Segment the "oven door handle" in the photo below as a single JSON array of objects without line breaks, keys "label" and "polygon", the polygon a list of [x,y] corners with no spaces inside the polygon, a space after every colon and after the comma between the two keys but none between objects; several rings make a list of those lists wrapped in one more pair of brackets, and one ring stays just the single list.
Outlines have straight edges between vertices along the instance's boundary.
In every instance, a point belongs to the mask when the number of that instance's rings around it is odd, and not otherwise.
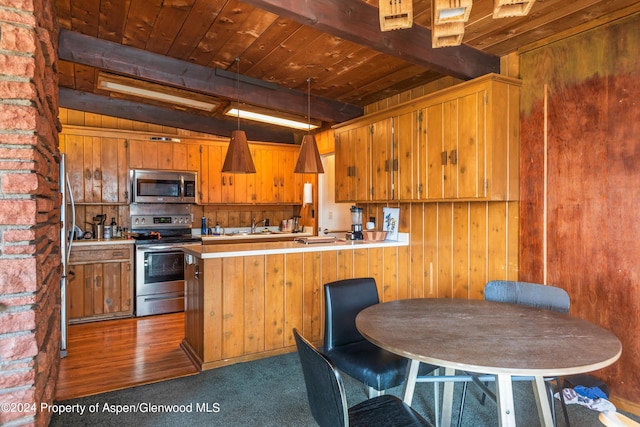
[{"label": "oven door handle", "polygon": [[178,245],[142,245],[136,246],[137,251],[138,250],[142,250],[150,252],[165,251],[174,249],[179,250],[185,245],[181,244],[176,244]]}]

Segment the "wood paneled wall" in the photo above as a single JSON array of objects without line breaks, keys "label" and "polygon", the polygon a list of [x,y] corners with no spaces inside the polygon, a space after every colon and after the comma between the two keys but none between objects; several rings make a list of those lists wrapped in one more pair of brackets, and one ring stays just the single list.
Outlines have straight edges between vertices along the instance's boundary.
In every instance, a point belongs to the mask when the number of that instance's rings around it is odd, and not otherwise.
[{"label": "wood paneled wall", "polygon": [[[640,15],[636,14],[580,34],[521,53],[521,77],[523,81],[521,100],[521,191],[520,279],[544,282],[566,289],[571,297],[571,314],[591,321],[612,331],[622,341],[622,358],[611,367],[597,373],[609,386],[617,407],[640,414],[640,262],[640,223],[638,216],[640,193],[640,79]],[[561,349],[569,358],[571,349]]]},{"label": "wood paneled wall", "polygon": [[[457,298],[482,299],[484,286],[488,280],[518,280],[518,248],[519,202],[464,202],[444,203],[405,203],[393,205],[400,208],[400,220],[399,231],[410,233],[410,246],[399,248],[393,259],[383,258],[385,267],[392,261],[394,274],[384,276],[381,299],[386,300],[408,298]],[[376,218],[376,224],[381,224],[383,204],[364,204],[363,219]],[[378,263],[375,259],[368,263]]]}]

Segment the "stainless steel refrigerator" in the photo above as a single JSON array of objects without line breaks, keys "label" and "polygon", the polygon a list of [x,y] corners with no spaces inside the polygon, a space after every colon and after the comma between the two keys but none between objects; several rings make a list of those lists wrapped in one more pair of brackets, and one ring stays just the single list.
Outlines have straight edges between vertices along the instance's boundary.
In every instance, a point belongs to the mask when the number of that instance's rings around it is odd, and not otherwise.
[{"label": "stainless steel refrigerator", "polygon": [[66,357],[67,353],[68,324],[67,313],[67,300],[66,296],[67,290],[69,270],[68,263],[76,227],[75,222],[75,207],[67,172],[65,155],[62,153],[60,164],[60,184],[59,186],[62,197],[60,212],[61,221],[60,240],[62,263],[63,270],[60,283],[61,301],[61,357]]}]

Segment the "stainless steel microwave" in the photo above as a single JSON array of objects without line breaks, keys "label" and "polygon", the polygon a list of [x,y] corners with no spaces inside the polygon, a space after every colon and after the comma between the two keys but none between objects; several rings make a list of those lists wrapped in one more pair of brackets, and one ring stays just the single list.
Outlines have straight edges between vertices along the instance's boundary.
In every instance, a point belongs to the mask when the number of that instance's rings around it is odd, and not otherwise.
[{"label": "stainless steel microwave", "polygon": [[151,170],[134,169],[130,171],[132,190],[132,203],[196,203],[196,194],[197,172],[189,171]]}]

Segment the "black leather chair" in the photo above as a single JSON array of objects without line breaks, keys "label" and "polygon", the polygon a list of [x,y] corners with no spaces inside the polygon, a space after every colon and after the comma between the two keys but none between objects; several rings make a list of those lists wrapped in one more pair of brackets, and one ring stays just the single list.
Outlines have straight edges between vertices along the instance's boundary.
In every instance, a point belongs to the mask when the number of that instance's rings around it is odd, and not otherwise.
[{"label": "black leather chair", "polygon": [[330,360],[320,352],[295,329],[293,331],[304,376],[308,399],[312,415],[320,427],[350,427],[360,426],[364,427],[387,426],[431,426],[431,424],[398,398],[390,395],[379,396],[365,401],[350,408],[348,407],[343,383],[339,374]]},{"label": "black leather chair", "polygon": [[[374,278],[353,278],[328,283],[324,285],[325,297],[325,309],[324,354],[332,360],[339,370],[369,386],[369,397],[382,394],[385,390],[402,384],[406,374],[408,359],[385,350],[373,344],[364,338],[356,328],[355,319],[360,311],[379,302],[376,284]],[[438,368],[437,366],[421,363],[419,375],[424,376]]]},{"label": "black leather chair", "polygon": [[[570,297],[566,291],[557,287],[540,284],[526,282],[497,280],[488,282],[485,286],[484,291],[484,299],[488,301],[492,301],[524,305],[559,312],[565,314],[569,314],[570,304]],[[560,394],[560,399],[565,420],[566,426],[570,426],[568,415],[561,388],[561,379],[556,377],[545,378],[549,392],[554,426],[557,425],[555,413],[554,396],[554,389],[548,382],[555,382],[557,390]],[[462,417],[462,413],[466,391],[466,382],[463,389],[459,423]],[[483,404],[486,395],[484,392],[481,401]],[[518,381],[517,376],[513,381]]]}]

